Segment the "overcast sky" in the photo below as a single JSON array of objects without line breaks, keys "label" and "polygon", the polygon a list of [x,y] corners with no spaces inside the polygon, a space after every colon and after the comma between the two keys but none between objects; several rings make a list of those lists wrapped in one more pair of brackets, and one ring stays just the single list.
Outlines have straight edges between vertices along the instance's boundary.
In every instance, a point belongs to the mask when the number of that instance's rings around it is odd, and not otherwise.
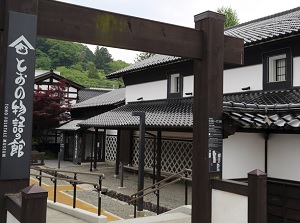
[{"label": "overcast sky", "polygon": [[[59,0],[61,1],[93,8],[144,18],[193,28],[194,26],[194,15],[198,14],[207,10],[214,11],[223,6],[230,7],[236,11],[238,15],[240,23],[242,23],[280,12],[300,6],[300,0],[287,0],[283,2],[273,1],[275,0],[253,0],[249,1],[237,0],[160,0]],[[132,64],[136,56],[137,52],[117,49],[107,47],[114,60],[122,60]],[[92,46],[89,48],[94,52],[94,47]]]}]

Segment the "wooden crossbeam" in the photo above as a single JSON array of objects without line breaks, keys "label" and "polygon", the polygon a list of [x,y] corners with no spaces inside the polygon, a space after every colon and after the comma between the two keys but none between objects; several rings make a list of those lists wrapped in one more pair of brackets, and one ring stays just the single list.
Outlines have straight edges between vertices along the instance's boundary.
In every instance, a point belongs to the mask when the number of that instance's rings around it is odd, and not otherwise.
[{"label": "wooden crossbeam", "polygon": [[[75,5],[48,0],[40,0],[38,7],[38,36],[84,43],[133,50],[185,57],[186,58],[191,58],[202,59],[202,51],[203,35],[201,30],[198,30],[160,22],[99,10]],[[243,64],[243,52],[240,50],[243,49],[243,40],[236,38],[226,36],[224,41],[225,47],[225,63]]]}]

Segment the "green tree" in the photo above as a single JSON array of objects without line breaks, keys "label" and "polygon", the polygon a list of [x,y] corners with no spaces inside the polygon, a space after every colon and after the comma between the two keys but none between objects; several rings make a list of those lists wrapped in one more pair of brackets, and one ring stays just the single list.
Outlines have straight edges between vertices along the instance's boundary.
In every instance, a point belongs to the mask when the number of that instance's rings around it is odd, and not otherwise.
[{"label": "green tree", "polygon": [[100,48],[98,45],[95,50],[94,57],[94,62],[96,66],[97,69],[107,70],[109,61],[110,62],[113,61],[112,56],[107,49],[108,48],[102,47]]},{"label": "green tree", "polygon": [[88,77],[90,78],[99,79],[98,72],[96,67],[94,63],[90,62],[88,64],[88,71],[87,69],[88,73]]},{"label": "green tree", "polygon": [[36,65],[35,63],[36,68],[42,69],[45,70],[50,70],[50,69],[52,65],[51,60],[48,56],[48,55],[43,52],[39,49],[36,49]]},{"label": "green tree", "polygon": [[239,19],[237,14],[235,10],[234,11],[231,7],[227,7],[223,6],[222,7],[217,9],[217,12],[225,15],[226,18],[224,23],[224,27],[226,28],[232,26],[238,25],[239,23]]},{"label": "green tree", "polygon": [[111,73],[121,69],[128,66],[129,64],[121,60],[116,60],[118,61],[112,61],[108,63],[108,68],[107,73]]},{"label": "green tree", "polygon": [[151,57],[155,55],[155,53],[151,53],[143,52],[141,53],[136,55],[136,58],[133,60],[136,62],[138,62]]}]

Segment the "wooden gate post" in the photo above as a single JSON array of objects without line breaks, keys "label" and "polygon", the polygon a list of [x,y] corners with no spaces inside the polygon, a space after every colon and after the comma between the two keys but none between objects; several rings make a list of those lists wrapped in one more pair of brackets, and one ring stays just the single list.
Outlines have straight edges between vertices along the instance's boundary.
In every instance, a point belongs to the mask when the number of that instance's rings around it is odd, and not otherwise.
[{"label": "wooden gate post", "polygon": [[253,171],[248,173],[248,223],[266,223],[267,221],[267,174],[257,169]]},{"label": "wooden gate post", "polygon": [[22,199],[21,218],[21,222],[24,223],[46,223],[47,201],[48,193],[49,192],[35,184],[34,184],[22,190],[21,189]]},{"label": "wooden gate post", "polygon": [[[203,32],[203,51],[202,60],[194,60],[194,92],[193,115],[193,176],[192,189],[193,193],[192,206],[192,223],[211,223],[211,199],[212,199],[210,183],[211,178],[221,179],[222,175],[222,122],[223,100],[223,77],[224,55],[224,15],[219,14],[212,12],[206,12],[195,16],[195,27]],[[213,134],[220,133],[215,139],[218,150],[210,151],[209,140],[209,130],[211,124],[216,126],[211,129],[215,130]],[[214,156],[214,160],[219,160],[213,163],[216,168],[209,168],[210,153]]]}]

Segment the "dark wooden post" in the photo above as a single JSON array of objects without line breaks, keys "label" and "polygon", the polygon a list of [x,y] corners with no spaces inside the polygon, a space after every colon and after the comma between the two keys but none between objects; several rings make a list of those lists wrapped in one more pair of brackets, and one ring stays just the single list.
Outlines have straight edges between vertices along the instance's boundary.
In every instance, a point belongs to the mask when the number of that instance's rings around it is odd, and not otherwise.
[{"label": "dark wooden post", "polygon": [[[4,101],[5,77],[7,66],[7,47],[10,43],[8,41],[8,36],[9,26],[8,15],[9,11],[13,11],[23,13],[34,15],[37,15],[38,5],[38,0],[17,0],[13,1],[7,0],[0,0],[0,90],[0,112],[0,136],[1,134],[0,142],[3,146],[3,137],[4,111]],[[17,179],[0,181],[0,223],[5,223],[6,221],[5,198],[5,194],[12,193],[16,193],[29,185],[29,175],[28,178]],[[30,161],[28,158],[28,167]]]},{"label": "dark wooden post", "polygon": [[267,174],[259,170],[255,170],[253,171],[248,173],[248,223],[266,223],[267,221]]},{"label": "dark wooden post", "polygon": [[[140,191],[144,189],[144,167],[145,147],[145,112],[132,112],[133,117],[134,116],[138,116],[140,117],[139,134],[139,157],[138,176],[138,191]],[[137,202],[137,209],[139,212],[143,211],[144,207],[144,203],[143,205],[144,200],[142,196]],[[137,195],[139,196],[143,195],[143,192]]]},{"label": "dark wooden post", "polygon": [[119,171],[120,163],[119,165],[120,159],[120,150],[121,144],[120,140],[121,142],[121,137],[122,131],[120,130],[118,130],[117,137],[117,142],[116,155],[116,159],[115,172],[115,176],[118,176],[119,175]]},{"label": "dark wooden post", "polygon": [[[193,176],[192,189],[193,193],[192,206],[192,223],[198,223],[201,219],[201,223],[211,223],[211,195],[210,178],[221,178],[221,170],[211,173],[209,167],[209,120],[216,121],[222,120],[223,98],[223,75],[224,53],[224,16],[213,12],[206,12],[195,16],[195,28],[203,31],[203,43],[202,41],[203,51],[202,60],[194,60],[194,87],[193,122]],[[221,139],[220,145],[222,148],[222,141]]]},{"label": "dark wooden post", "polygon": [[48,193],[49,192],[44,189],[34,184],[22,190],[21,189],[22,199],[21,218],[21,222],[24,223],[46,223],[47,201]]},{"label": "dark wooden post", "polygon": [[93,167],[95,171],[97,168],[98,155],[99,145],[98,147],[99,143],[98,139],[99,137],[98,132],[98,128],[95,128],[95,132],[94,147],[94,163]]}]

